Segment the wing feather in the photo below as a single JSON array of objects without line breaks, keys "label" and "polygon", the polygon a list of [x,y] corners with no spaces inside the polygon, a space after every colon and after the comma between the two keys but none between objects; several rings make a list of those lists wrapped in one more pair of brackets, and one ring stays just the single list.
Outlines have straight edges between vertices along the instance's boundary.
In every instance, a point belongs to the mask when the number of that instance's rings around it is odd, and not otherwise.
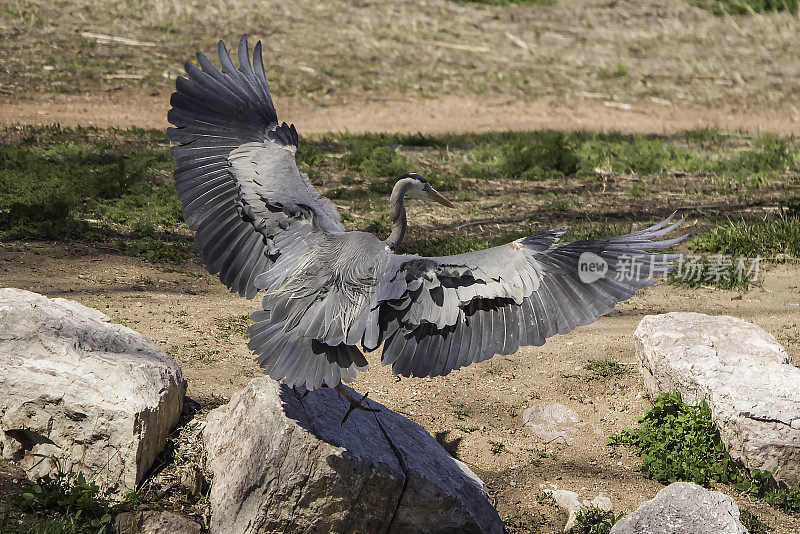
[{"label": "wing feather", "polygon": [[[187,77],[178,78],[167,119],[176,127],[168,129],[168,136],[173,143],[172,154],[176,160],[175,185],[188,224],[195,233],[195,242],[209,271],[218,276],[231,289],[250,299],[260,288],[257,284],[259,275],[270,270],[283,252],[275,243],[279,242],[294,254],[307,248],[305,240],[318,231],[343,232],[335,207],[318,193],[298,170],[294,159],[298,138],[293,125],[279,124],[266,79],[260,42],[256,47],[251,61],[246,36],[238,44],[239,68],[235,67],[223,42],[219,42],[217,52],[221,70],[199,51],[196,56],[199,67],[187,61],[185,67]],[[277,240],[281,233],[290,233],[291,239]]]},{"label": "wing feather", "polygon": [[[378,298],[382,329],[378,337],[386,340],[382,363],[393,367],[394,373],[418,376],[440,375],[474,362],[484,361],[496,354],[511,354],[524,345],[540,345],[555,334],[564,334],[589,323],[612,309],[616,303],[631,297],[637,290],[656,283],[653,277],[667,272],[676,255],[648,252],[674,245],[686,237],[659,240],[683,221],[672,222],[674,215],[648,228],[622,236],[566,243],[560,243],[561,229],[542,232],[503,246],[467,254],[437,258],[393,257],[379,286]],[[607,263],[607,275],[596,280],[581,280],[580,265],[587,252]],[[647,268],[640,271],[624,271],[631,260]]]}]

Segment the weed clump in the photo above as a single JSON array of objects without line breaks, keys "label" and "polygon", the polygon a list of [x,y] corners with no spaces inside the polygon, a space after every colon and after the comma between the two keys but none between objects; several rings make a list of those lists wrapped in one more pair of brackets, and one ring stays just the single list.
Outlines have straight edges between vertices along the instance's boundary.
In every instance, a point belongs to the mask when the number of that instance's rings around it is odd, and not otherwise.
[{"label": "weed clump", "polygon": [[598,76],[603,79],[620,78],[627,76],[628,72],[628,68],[620,63],[616,63],[613,68],[599,67],[597,69]]},{"label": "weed clump", "polygon": [[751,472],[739,470],[725,448],[713,423],[710,409],[704,400],[698,406],[690,406],[682,402],[680,392],[661,394],[654,402],[653,407],[640,419],[638,428],[625,430],[611,437],[610,445],[627,445],[635,448],[642,459],[639,469],[645,477],[654,479],[664,484],[669,484],[678,481],[689,481],[708,487],[712,481],[733,484],[735,488],[764,500],[775,507],[788,512],[800,513],[800,486],[789,488],[778,488],[771,472],[756,469]]},{"label": "weed clump", "polygon": [[[116,488],[103,490],[96,483],[87,481],[82,473],[66,472],[56,459],[56,468],[53,474],[40,477],[31,487],[29,491],[22,494],[19,503],[21,507],[37,514],[58,512],[60,519],[43,521],[42,526],[47,525],[45,532],[86,533],[104,534],[111,522],[111,498]],[[0,522],[0,526],[6,523],[7,517]]]},{"label": "weed clump", "polygon": [[608,534],[616,522],[623,517],[622,513],[616,515],[611,511],[607,511],[594,507],[582,508],[576,515],[575,524],[571,530],[571,534]]}]

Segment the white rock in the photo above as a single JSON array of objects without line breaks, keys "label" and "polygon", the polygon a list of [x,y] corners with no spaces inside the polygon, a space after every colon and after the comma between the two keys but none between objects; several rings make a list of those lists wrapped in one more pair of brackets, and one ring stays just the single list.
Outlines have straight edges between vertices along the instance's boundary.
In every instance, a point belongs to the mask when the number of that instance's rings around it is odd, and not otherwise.
[{"label": "white rock", "polygon": [[523,413],[523,421],[537,437],[548,442],[562,437],[568,443],[572,443],[572,437],[576,432],[575,426],[580,420],[579,415],[566,405],[552,402],[543,402],[527,408]]},{"label": "white rock", "polygon": [[552,496],[557,506],[568,514],[568,518],[564,528],[564,532],[569,532],[574,527],[577,515],[582,509],[595,508],[605,511],[612,511],[612,505],[611,500],[607,497],[600,495],[591,500],[586,500],[580,501],[578,493],[573,491],[555,489],[553,490],[544,490],[544,492]]},{"label": "white rock", "polygon": [[545,492],[550,494],[553,498],[557,506],[568,513],[568,518],[564,530],[566,533],[574,526],[577,514],[581,509],[581,505],[578,498],[578,493],[567,490],[546,490]]},{"label": "white rock", "polygon": [[31,292],[8,288],[0,290],[0,450],[4,458],[17,462],[32,480],[49,472],[54,468],[51,456],[57,457],[63,469],[80,471],[103,486],[119,485],[122,491],[134,489],[163,447],[169,434],[179,419],[186,387],[179,366],[144,336],[124,326],[109,323],[109,318],[100,312],[65,299],[51,299]]},{"label": "white rock", "polygon": [[789,363],[788,356],[772,335],[754,325],[736,318],[724,316],[714,317],[697,313],[669,313],[664,315],[646,316],[634,333],[636,349],[647,392],[654,397],[663,392],[678,390],[686,403],[694,404],[704,399],[711,409],[713,419],[731,456],[740,461],[749,469],[773,470],[777,468],[776,479],[795,486],[800,480],[800,370]]},{"label": "white rock", "polygon": [[502,522],[487,497],[483,483],[462,463],[450,457],[438,443],[417,424],[372,401],[367,403],[382,410],[378,414],[356,411],[341,425],[348,404],[332,389],[318,389],[301,398],[300,394],[265,377],[252,380],[244,390],[233,396],[230,403],[210,412],[204,432],[208,463],[213,473],[211,494],[212,532],[222,534],[289,532],[355,532],[420,532],[441,531],[499,533],[503,531]]},{"label": "white rock", "polygon": [[709,491],[694,483],[676,482],[664,488],[652,499],[644,502],[635,511],[619,520],[612,528],[609,534],[748,534],[739,520],[739,509],[732,498],[717,491]]}]

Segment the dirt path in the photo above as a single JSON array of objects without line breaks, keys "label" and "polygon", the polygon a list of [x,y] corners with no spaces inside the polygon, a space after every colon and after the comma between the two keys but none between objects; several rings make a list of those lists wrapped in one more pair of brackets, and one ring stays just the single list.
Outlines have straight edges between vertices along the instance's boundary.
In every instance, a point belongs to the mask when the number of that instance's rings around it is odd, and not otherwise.
[{"label": "dirt path", "polygon": [[[637,133],[669,134],[691,129],[716,126],[725,130],[762,131],[800,135],[800,111],[793,107],[789,111],[771,108],[753,109],[742,111],[694,106],[679,107],[645,102],[629,104],[622,102],[583,98],[556,100],[519,101],[503,98],[494,99],[463,95],[444,96],[434,99],[396,95],[392,96],[352,99],[340,104],[316,105],[305,100],[276,98],[280,119],[295,123],[302,135],[312,135],[333,132],[417,132],[433,134],[475,131],[531,130],[544,129],[610,131]],[[169,106],[169,96],[132,95],[126,98],[107,99],[84,96],[50,95],[33,100],[15,101],[0,99],[0,124],[26,124],[41,125],[57,123],[68,126],[165,128],[169,126],[166,117]]]}]

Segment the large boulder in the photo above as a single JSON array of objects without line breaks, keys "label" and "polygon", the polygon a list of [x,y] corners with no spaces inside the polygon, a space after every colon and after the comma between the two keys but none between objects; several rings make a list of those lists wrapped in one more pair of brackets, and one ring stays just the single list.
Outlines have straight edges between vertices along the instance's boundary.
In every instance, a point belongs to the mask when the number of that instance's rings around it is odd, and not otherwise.
[{"label": "large boulder", "polygon": [[0,452],[4,458],[17,462],[31,479],[51,472],[57,462],[64,471],[78,471],[105,487],[117,485],[121,491],[134,489],[161,451],[181,414],[186,385],[178,365],[144,336],[124,326],[109,323],[109,318],[101,312],[62,298],[51,299],[32,292],[7,288],[0,290]]},{"label": "large boulder", "polygon": [[211,492],[212,532],[219,534],[317,532],[420,532],[499,533],[503,531],[502,522],[487,497],[482,481],[462,463],[448,455],[436,441],[417,424],[370,400],[368,406],[379,408],[379,413],[356,411],[342,424],[348,405],[333,389],[319,389],[304,395],[264,376],[253,380],[226,405],[211,411],[204,432],[208,464],[214,474]]},{"label": "large boulder", "polygon": [[731,497],[717,491],[710,491],[694,483],[686,482],[675,482],[659,491],[653,499],[644,502],[633,512],[622,518],[612,528],[608,534],[747,534],[748,532],[739,520],[739,508]]},{"label": "large boulder", "polygon": [[647,392],[654,397],[664,392],[679,391],[684,401],[691,405],[705,399],[711,410],[713,419],[723,441],[731,455],[749,469],[776,470],[776,479],[792,486],[800,481],[800,370],[791,364],[785,351],[769,333],[754,325],[733,317],[722,316],[714,317],[697,313],[670,313],[644,317],[635,332],[635,344]]}]

